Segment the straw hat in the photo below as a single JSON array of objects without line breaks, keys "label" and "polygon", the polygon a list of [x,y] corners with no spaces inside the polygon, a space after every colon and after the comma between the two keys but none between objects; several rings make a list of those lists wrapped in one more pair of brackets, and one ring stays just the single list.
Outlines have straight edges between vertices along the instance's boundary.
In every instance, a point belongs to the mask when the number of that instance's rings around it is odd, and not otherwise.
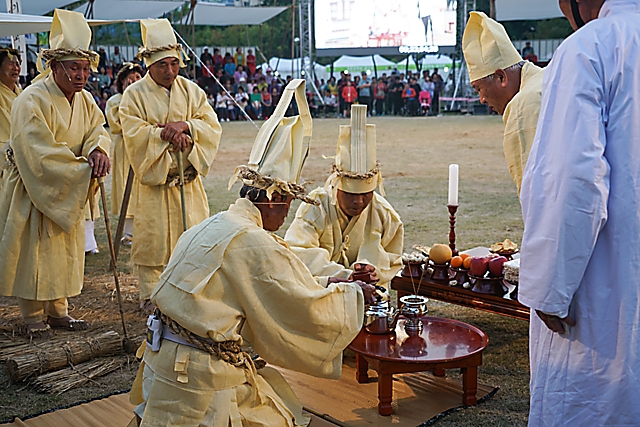
[{"label": "straw hat", "polygon": [[81,13],[59,9],[55,9],[49,38],[50,48],[41,50],[38,56],[37,64],[37,68],[41,75],[39,78],[43,78],[51,72],[50,65],[51,61],[89,60],[92,70],[96,72],[99,61],[99,56],[96,52],[89,49],[91,38],[91,30],[88,25],[85,18]]},{"label": "straw hat", "polygon": [[179,59],[181,69],[186,66],[182,58],[190,59],[184,53],[181,45],[177,43],[173,28],[167,19],[146,19],[140,21],[142,41],[144,47],[140,47],[136,57],[142,61],[143,58],[147,67],[164,58],[173,57]]},{"label": "straw hat", "polygon": [[384,195],[383,180],[376,154],[376,129],[374,124],[366,124],[367,106],[359,104],[351,105],[351,125],[340,125],[337,153],[331,174],[324,187],[335,196],[338,189],[349,193],[360,194],[367,193],[379,188],[381,194]]},{"label": "straw hat", "polygon": [[471,12],[462,40],[463,53],[468,66],[470,81],[473,82],[493,74],[498,69],[504,69],[516,64],[523,60],[513,45],[506,31],[502,25],[489,17],[484,12]]},{"label": "straw hat", "polygon": [[8,57],[10,61],[13,61],[13,58],[16,57],[20,60],[21,60],[20,53],[18,50],[11,47],[7,47],[5,48],[0,48],[0,53],[3,52],[7,52]]}]

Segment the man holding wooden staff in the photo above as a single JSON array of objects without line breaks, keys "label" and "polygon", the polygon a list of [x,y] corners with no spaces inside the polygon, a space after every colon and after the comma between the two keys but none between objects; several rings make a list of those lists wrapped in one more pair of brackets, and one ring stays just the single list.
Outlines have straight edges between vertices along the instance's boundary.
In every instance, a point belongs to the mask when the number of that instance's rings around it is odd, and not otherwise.
[{"label": "man holding wooden staff", "polygon": [[[111,201],[110,211],[112,215],[119,215],[127,182],[130,164],[125,152],[124,142],[119,114],[119,109],[124,91],[131,84],[141,79],[145,75],[144,71],[140,65],[126,62],[121,67],[116,76],[116,85],[118,89],[118,93],[110,98],[107,102],[105,111],[111,136],[113,148],[112,161],[112,180]],[[123,244],[127,245],[131,245],[133,233],[133,221],[135,209],[135,205],[130,201],[126,214],[126,218],[124,224],[124,233]],[[136,191],[137,184],[132,185],[133,193],[130,199],[135,200]]]},{"label": "man holding wooden staff", "polygon": [[138,54],[139,58],[144,58],[148,71],[147,75],[127,88],[123,96],[119,112],[126,152],[139,183],[134,224],[136,237],[132,247],[132,260],[137,269],[139,277],[139,290],[142,310],[153,311],[149,299],[180,235],[184,230],[181,208],[181,193],[179,187],[179,161],[182,157],[185,180],[184,190],[185,218],[188,227],[198,224],[209,216],[209,208],[201,177],[206,176],[217,152],[221,131],[217,116],[207,101],[205,92],[194,83],[178,75],[179,69],[185,66],[182,60],[181,46],[177,42],[171,25],[167,19],[140,20],[142,38],[144,45]]},{"label": "man holding wooden staff", "polygon": [[[84,268],[84,217],[86,200],[92,201],[97,187],[94,178],[105,176],[110,168],[108,154],[110,139],[104,127],[104,117],[90,94],[83,90],[91,71],[97,68],[98,54],[88,49],[92,33],[82,14],[69,11],[55,10],[50,37],[50,49],[42,50],[37,61],[42,75],[14,101],[12,110],[10,146],[5,153],[10,165],[4,176],[0,199],[0,295],[16,296],[28,334],[36,336],[48,335],[50,327],[73,330],[86,329],[87,323],[68,316],[67,297],[78,295],[82,289]],[[44,313],[48,316],[45,323],[42,318]]]},{"label": "man holding wooden staff", "polygon": [[296,216],[285,237],[292,250],[305,264],[313,275],[349,278],[353,272],[374,273],[382,286],[386,286],[402,267],[403,225],[398,214],[384,197],[374,191],[378,187],[382,193],[382,177],[376,154],[375,125],[366,124],[367,105],[353,105],[351,109],[351,125],[341,125],[337,153],[333,170],[324,187],[312,191],[309,196],[319,204],[302,204],[297,211]]}]

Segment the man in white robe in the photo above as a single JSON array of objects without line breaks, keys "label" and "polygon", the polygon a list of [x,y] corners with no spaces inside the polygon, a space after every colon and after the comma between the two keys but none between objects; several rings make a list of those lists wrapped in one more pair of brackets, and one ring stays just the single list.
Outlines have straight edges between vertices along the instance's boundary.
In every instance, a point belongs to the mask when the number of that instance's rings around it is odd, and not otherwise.
[{"label": "man in white robe", "polygon": [[532,309],[530,332],[531,394],[529,426],[637,426],[640,422],[640,406],[637,401],[640,390],[640,360],[638,343],[640,338],[640,232],[640,105],[636,95],[640,92],[640,0],[580,0],[573,16],[571,0],[559,4],[575,27],[582,21],[589,22],[562,43],[545,73],[542,103],[537,132],[524,176],[521,197],[525,227],[521,255],[519,300]]}]

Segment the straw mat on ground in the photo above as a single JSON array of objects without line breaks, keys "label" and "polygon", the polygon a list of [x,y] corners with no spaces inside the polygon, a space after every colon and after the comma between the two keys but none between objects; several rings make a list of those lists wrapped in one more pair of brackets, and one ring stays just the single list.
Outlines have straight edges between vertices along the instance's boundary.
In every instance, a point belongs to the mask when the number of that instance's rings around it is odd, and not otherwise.
[{"label": "straw mat on ground", "polygon": [[[355,375],[355,359],[346,359],[341,378],[337,381],[317,378],[278,367],[304,406],[336,419],[352,427],[386,426],[392,424],[396,427],[414,427],[422,425],[430,425],[429,421],[434,420],[454,409],[462,407],[462,380],[435,377],[429,373],[421,373],[393,375],[393,413],[390,417],[378,415],[377,406],[378,402],[377,375],[374,370],[369,370],[370,381],[366,384],[357,383]],[[477,400],[490,398],[497,392],[497,388],[478,383]]]},{"label": "straw mat on ground", "polygon": [[[107,398],[96,400],[66,409],[61,409],[32,418],[23,421],[17,418],[12,423],[0,425],[0,427],[58,427],[62,426],[69,427],[126,427],[132,419],[134,406],[129,401],[129,396],[127,392],[123,394],[113,395]],[[314,415],[311,415],[312,420],[309,427],[336,427],[336,425]]]}]

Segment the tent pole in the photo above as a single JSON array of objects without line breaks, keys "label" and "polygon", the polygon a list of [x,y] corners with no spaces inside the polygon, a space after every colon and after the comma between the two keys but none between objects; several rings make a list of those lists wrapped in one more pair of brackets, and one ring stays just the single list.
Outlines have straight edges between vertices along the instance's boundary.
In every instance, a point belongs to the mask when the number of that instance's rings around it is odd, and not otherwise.
[{"label": "tent pole", "polygon": [[452,79],[455,85],[456,79],[456,59],[454,55],[452,58],[452,72],[451,70],[452,75]]},{"label": "tent pole", "polygon": [[405,78],[408,74],[409,66],[409,62],[410,56],[409,54],[406,59],[405,72]]},{"label": "tent pole", "polygon": [[[192,44],[195,48],[195,9],[197,2],[197,0],[191,0],[190,8],[191,22],[191,26]],[[193,77],[194,75],[194,80],[198,80],[196,78],[196,61],[193,61],[192,67]]]},{"label": "tent pole", "polygon": [[295,0],[292,0],[291,15],[292,30],[291,37],[291,49],[292,69],[292,77],[296,76],[295,75]]},{"label": "tent pole", "polygon": [[375,60],[375,55],[371,55],[374,68],[374,75],[376,79],[378,79],[377,70],[377,66]]},{"label": "tent pole", "polygon": [[123,25],[128,46],[131,46],[130,37],[129,38],[128,28],[127,30],[126,22],[123,22]]}]

